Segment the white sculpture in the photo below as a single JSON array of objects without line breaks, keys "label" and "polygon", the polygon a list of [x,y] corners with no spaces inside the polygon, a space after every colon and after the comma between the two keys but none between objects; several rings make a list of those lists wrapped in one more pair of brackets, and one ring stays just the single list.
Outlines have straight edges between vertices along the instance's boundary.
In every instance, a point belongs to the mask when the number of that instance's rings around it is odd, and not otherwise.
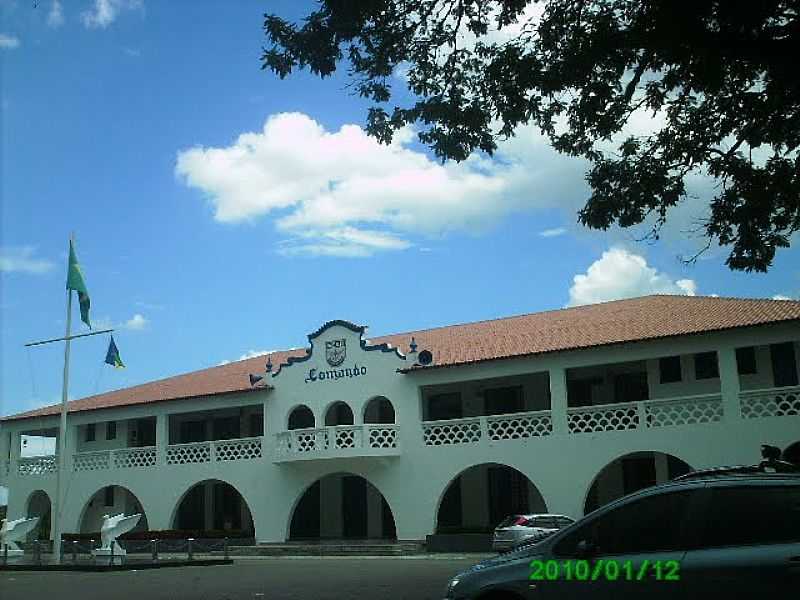
[{"label": "white sculpture", "polygon": [[39,520],[39,516],[29,518],[23,518],[10,521],[4,518],[0,527],[0,555],[5,551],[8,557],[17,557],[23,555],[23,550],[15,543],[20,541],[31,531],[35,528]]},{"label": "white sculpture", "polygon": [[117,543],[116,538],[134,528],[137,524],[141,517],[141,514],[137,514],[126,516],[122,513],[115,516],[103,515],[103,523],[101,527],[101,547],[92,551],[95,557],[108,557],[112,555],[119,558],[121,563],[122,557],[126,556],[126,551]]}]

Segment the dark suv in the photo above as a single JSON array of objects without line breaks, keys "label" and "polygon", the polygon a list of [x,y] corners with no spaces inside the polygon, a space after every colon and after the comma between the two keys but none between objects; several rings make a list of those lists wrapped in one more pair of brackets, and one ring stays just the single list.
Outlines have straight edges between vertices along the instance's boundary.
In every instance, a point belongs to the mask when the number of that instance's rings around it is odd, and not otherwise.
[{"label": "dark suv", "polygon": [[797,598],[800,588],[800,474],[759,472],[756,468],[742,467],[691,473],[673,481],[632,494],[603,507],[539,543],[489,559],[452,578],[447,588],[446,598],[466,600],[556,598],[560,599],[659,598]]}]

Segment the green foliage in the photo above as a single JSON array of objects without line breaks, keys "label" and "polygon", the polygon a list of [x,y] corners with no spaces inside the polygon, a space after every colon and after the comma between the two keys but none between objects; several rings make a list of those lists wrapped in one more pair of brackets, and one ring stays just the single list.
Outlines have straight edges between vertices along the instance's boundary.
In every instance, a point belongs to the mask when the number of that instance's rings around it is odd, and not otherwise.
[{"label": "green foliage", "polygon": [[[795,60],[800,54],[800,0],[695,0],[686,3],[669,0],[324,0],[300,25],[266,14],[264,28],[271,46],[263,51],[262,64],[282,78],[301,68],[325,78],[345,62],[356,93],[376,103],[367,113],[367,133],[388,144],[396,130],[411,123],[420,128],[419,137],[441,159],[463,160],[476,150],[492,154],[498,141],[513,135],[519,125],[536,124],[559,152],[588,159],[591,195],[577,219],[589,228],[628,227],[654,220],[650,235],[656,239],[671,207],[687,198],[685,179],[692,174],[710,175],[719,183],[702,234],[732,249],[726,262],[732,270],[767,271],[778,248],[789,246],[789,236],[800,227],[800,81]],[[408,85],[416,100],[411,105],[387,107],[392,98],[392,72],[406,66]],[[645,110],[657,117],[653,131],[629,137],[625,131],[633,112]],[[508,24],[522,25],[511,40],[491,35]],[[525,10],[537,3],[544,7],[542,19],[531,19]],[[467,45],[463,32],[474,37]]]}]

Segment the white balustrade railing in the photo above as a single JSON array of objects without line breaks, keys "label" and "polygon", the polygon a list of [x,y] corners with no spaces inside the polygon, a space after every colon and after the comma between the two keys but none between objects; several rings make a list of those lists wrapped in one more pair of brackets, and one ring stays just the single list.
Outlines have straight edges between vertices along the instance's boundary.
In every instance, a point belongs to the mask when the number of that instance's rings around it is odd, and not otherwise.
[{"label": "white balustrade railing", "polygon": [[108,469],[111,463],[110,456],[110,451],[96,451],[94,452],[86,452],[78,453],[73,455],[73,471],[78,472],[102,470]]},{"label": "white balustrade railing", "polygon": [[639,403],[626,402],[582,407],[568,408],[567,415],[568,429],[570,433],[581,433],[636,429],[640,422],[640,410]]},{"label": "white balustrade railing", "polygon": [[796,416],[800,415],[800,386],[785,387],[747,391],[739,393],[741,412],[742,418],[748,419],[768,417]]},{"label": "white balustrade railing", "polygon": [[216,461],[231,461],[253,459],[262,457],[262,437],[243,438],[224,440],[220,440],[212,442],[214,449],[214,456]]},{"label": "white balustrade railing", "polygon": [[440,421],[424,422],[422,426],[423,432],[423,441],[426,446],[433,446],[478,443],[485,437],[486,425],[485,417],[466,418]]},{"label": "white balustrade railing", "polygon": [[436,421],[428,421],[422,423],[423,437],[423,443],[428,446],[456,445],[461,444],[473,444],[485,441],[489,442],[521,439],[544,436],[552,434],[552,416],[550,410],[524,412]]},{"label": "white balustrade railing", "polygon": [[155,466],[157,462],[157,450],[155,446],[143,447],[121,449],[113,451],[113,460],[115,468],[131,468]]},{"label": "white balustrade railing", "polygon": [[712,423],[721,421],[723,417],[723,406],[721,394],[705,394],[686,397],[644,401],[641,404],[644,410],[644,422],[647,428],[651,428],[667,426],[678,426],[703,423]]},{"label": "white balustrade railing", "polygon": [[542,410],[544,411],[526,412],[487,416],[486,418],[488,438],[495,441],[520,439],[550,435],[552,431],[552,421],[551,410]]},{"label": "white balustrade railing", "polygon": [[17,471],[20,476],[41,475],[56,472],[58,465],[57,458],[54,454],[49,456],[27,457],[18,459],[17,464]]},{"label": "white balustrade railing", "polygon": [[339,451],[365,449],[375,450],[384,449],[397,449],[399,444],[398,426],[393,424],[366,424],[362,425],[352,425],[332,426],[321,428],[309,428],[286,431],[276,434],[278,455],[283,456],[291,455],[302,456],[312,453],[321,454],[334,454]]},{"label": "white balustrade railing", "polygon": [[166,449],[166,464],[192,464],[210,462],[211,460],[212,449],[211,442],[193,442],[188,443],[169,445]]}]

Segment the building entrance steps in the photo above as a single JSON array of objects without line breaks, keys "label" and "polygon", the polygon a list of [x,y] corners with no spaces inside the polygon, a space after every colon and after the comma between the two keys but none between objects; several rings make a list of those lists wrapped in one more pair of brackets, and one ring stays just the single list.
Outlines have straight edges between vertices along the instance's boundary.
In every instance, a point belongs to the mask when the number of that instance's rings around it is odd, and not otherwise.
[{"label": "building entrance steps", "polygon": [[276,543],[260,543],[253,546],[230,546],[228,550],[230,556],[390,556],[416,554],[425,553],[425,546],[423,542],[413,541],[395,541],[379,539],[342,539],[340,540],[310,540]]}]

